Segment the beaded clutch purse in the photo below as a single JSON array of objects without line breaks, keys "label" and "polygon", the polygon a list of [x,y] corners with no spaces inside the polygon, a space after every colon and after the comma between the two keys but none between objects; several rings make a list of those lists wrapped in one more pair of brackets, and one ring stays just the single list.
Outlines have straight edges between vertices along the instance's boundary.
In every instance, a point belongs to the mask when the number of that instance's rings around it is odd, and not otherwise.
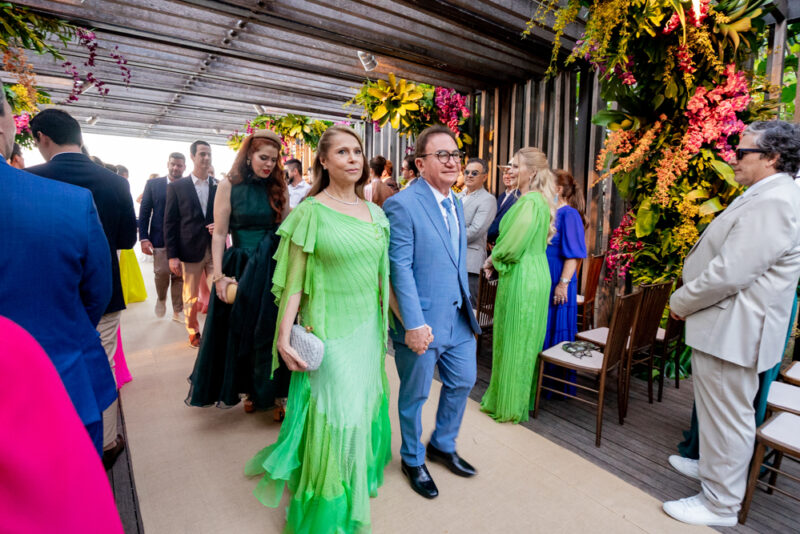
[{"label": "beaded clutch purse", "polygon": [[312,333],[313,329],[311,326],[304,327],[298,324],[292,326],[290,337],[290,345],[307,365],[306,371],[313,371],[318,370],[323,360],[324,350],[324,342]]}]

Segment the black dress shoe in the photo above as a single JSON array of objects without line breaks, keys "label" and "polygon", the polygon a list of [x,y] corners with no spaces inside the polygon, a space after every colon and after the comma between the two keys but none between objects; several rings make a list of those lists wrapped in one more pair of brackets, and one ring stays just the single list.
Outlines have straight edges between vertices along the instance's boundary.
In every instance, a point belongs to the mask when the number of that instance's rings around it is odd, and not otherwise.
[{"label": "black dress shoe", "polygon": [[464,477],[473,477],[476,473],[475,468],[462,458],[455,452],[449,453],[444,452],[429,443],[426,450],[428,458],[432,461],[440,463],[447,467],[450,471],[457,475]]},{"label": "black dress shoe", "polygon": [[401,469],[408,479],[412,489],[425,498],[432,499],[438,496],[438,490],[425,465],[413,467],[408,465],[401,459]]},{"label": "black dress shoe", "polygon": [[103,455],[102,460],[105,470],[110,470],[113,466],[119,456],[125,448],[125,441],[122,435],[118,434],[115,441],[115,445],[111,448],[103,451]]}]

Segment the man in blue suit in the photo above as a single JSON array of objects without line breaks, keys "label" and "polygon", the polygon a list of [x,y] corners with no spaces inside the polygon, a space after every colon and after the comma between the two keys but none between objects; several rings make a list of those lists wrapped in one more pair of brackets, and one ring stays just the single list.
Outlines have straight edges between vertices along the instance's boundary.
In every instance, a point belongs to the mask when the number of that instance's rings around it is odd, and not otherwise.
[{"label": "man in blue suit", "polygon": [[[10,318],[28,331],[46,351],[58,372],[77,412],[100,454],[102,450],[103,428],[102,411],[111,405],[117,395],[114,379],[98,334],[95,329],[112,296],[111,256],[90,192],[85,189],[49,180],[12,168],[4,159],[10,154],[16,130],[10,107],[2,97],[0,112],[0,149],[4,157],[0,159],[0,226],[3,230],[0,249],[0,315]],[[58,440],[59,436],[41,437]]]},{"label": "man in blue suit", "polygon": [[[391,331],[400,383],[398,405],[402,438],[402,469],[414,490],[426,498],[435,498],[439,493],[425,465],[426,451],[428,459],[442,463],[455,474],[466,477],[473,476],[476,470],[456,453],[456,441],[468,397],[476,379],[475,336],[480,330],[471,308],[466,265],[466,230],[461,203],[450,190],[459,173],[460,156],[454,134],[445,126],[432,126],[418,136],[415,154],[420,179],[385,202],[383,208],[391,224],[389,252],[393,290],[397,301],[394,324]],[[421,441],[421,412],[430,390],[435,366],[439,370],[442,386],[434,431],[426,450]]]},{"label": "man in blue suit", "polygon": [[177,151],[169,155],[168,162],[168,175],[147,180],[142,197],[139,215],[139,233],[140,243],[143,253],[153,256],[155,283],[157,295],[157,301],[155,307],[155,313],[157,317],[163,317],[166,312],[166,296],[171,282],[171,300],[173,311],[173,320],[182,324],[184,320],[182,313],[183,307],[183,300],[182,296],[183,282],[183,277],[170,271],[164,232],[165,209],[168,183],[173,183],[181,178],[186,167],[185,156]]},{"label": "man in blue suit", "polygon": [[[107,241],[112,272],[112,293],[111,300],[97,326],[110,368],[114,370],[114,357],[117,347],[117,332],[125,305],[122,289],[117,251],[134,248],[137,235],[136,218],[128,181],[119,175],[95,163],[81,152],[82,134],[78,122],[66,112],[52,108],[38,113],[30,122],[30,127],[39,150],[47,163],[26,169],[33,174],[85,188],[91,192]],[[109,469],[124,448],[123,435],[117,433],[117,406],[114,402],[104,413],[104,462]]]}]

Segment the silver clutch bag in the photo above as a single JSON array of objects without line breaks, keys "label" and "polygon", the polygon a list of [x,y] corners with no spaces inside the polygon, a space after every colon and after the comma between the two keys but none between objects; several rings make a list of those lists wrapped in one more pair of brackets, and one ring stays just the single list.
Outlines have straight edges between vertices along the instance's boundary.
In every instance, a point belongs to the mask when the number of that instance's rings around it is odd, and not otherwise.
[{"label": "silver clutch bag", "polygon": [[299,355],[302,360],[307,364],[307,371],[313,371],[318,370],[323,360],[324,350],[324,342],[312,333],[312,326],[304,327],[298,324],[292,326],[290,337],[290,345]]}]

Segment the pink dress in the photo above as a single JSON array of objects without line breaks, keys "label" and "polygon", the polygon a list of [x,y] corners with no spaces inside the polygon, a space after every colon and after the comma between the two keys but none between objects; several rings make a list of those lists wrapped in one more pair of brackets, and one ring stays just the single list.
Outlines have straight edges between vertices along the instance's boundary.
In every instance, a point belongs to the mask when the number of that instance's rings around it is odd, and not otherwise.
[{"label": "pink dress", "polygon": [[0,471],[2,478],[0,485],[0,529],[6,534],[124,534],[109,483],[100,459],[51,361],[36,341],[22,327],[0,316],[0,407]]}]

